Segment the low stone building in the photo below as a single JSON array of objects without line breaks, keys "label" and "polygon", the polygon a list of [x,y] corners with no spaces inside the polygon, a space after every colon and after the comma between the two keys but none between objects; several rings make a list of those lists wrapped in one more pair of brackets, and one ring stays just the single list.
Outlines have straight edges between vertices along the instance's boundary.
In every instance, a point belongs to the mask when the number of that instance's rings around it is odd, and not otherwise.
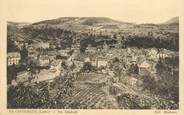
[{"label": "low stone building", "polygon": [[29,56],[32,60],[33,59],[37,60],[38,58],[38,52],[28,52],[28,58]]},{"label": "low stone building", "polygon": [[69,51],[71,51],[67,49],[63,50],[64,49],[58,51],[58,55],[62,56],[69,57]]},{"label": "low stone building", "polygon": [[108,62],[106,58],[99,57],[97,58],[92,58],[88,57],[84,59],[86,60],[83,62],[89,62],[93,65],[92,66],[98,67],[96,68],[102,67],[106,67],[108,64]]},{"label": "low stone building", "polygon": [[108,64],[108,62],[106,58],[98,58],[96,59],[97,63],[96,61],[96,67],[106,67]]},{"label": "low stone building", "polygon": [[40,43],[39,44],[40,48],[46,49],[50,47],[50,43],[46,42],[42,42]]},{"label": "low stone building", "polygon": [[151,72],[151,64],[146,61],[143,61],[142,63],[138,65],[139,71],[139,75],[144,76],[149,75]]},{"label": "low stone building", "polygon": [[7,62],[8,66],[10,66],[14,64],[14,65],[18,65],[20,63],[21,57],[19,52],[10,52],[12,53],[8,53],[7,56]]},{"label": "low stone building", "polygon": [[49,66],[50,62],[50,60],[49,56],[45,55],[41,55],[38,60],[39,62],[39,66]]},{"label": "low stone building", "polygon": [[61,65],[62,61],[60,60],[55,60],[51,62],[50,66],[50,70],[53,72],[59,72],[61,68]]}]

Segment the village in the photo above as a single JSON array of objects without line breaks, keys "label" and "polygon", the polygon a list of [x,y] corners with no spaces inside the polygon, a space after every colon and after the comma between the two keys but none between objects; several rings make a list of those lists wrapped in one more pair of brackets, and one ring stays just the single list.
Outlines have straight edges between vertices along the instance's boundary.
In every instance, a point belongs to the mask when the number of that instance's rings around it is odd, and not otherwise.
[{"label": "village", "polygon": [[[170,58],[174,57],[179,54],[175,52],[170,50],[153,48],[146,48],[148,49],[134,47],[120,48],[121,43],[117,43],[115,47],[109,47],[105,41],[102,46],[98,47],[94,47],[89,43],[85,49],[85,51],[81,52],[81,47],[80,43],[72,44],[72,46],[68,48],[63,49],[61,48],[59,49],[54,45],[48,42],[39,42],[30,44],[23,42],[19,42],[15,41],[15,43],[20,50],[16,52],[8,52],[7,57],[8,77],[11,78],[8,82],[8,87],[15,87],[20,85],[18,84],[23,84],[26,86],[32,86],[46,83],[48,88],[50,92],[50,97],[54,97],[59,94],[52,92],[56,92],[55,89],[50,89],[51,85],[58,79],[62,79],[62,76],[70,75],[74,81],[74,87],[69,91],[69,95],[61,105],[60,108],[88,108],[121,108],[121,103],[118,105],[116,101],[118,96],[122,94],[123,91],[133,94],[137,91],[141,90],[136,86],[144,83],[140,79],[146,77],[157,81],[160,79],[158,74],[157,65],[160,61]],[[170,73],[175,73],[179,70],[171,67]],[[79,96],[83,96],[79,99],[82,99],[76,102],[76,98]],[[53,102],[58,106],[58,100]],[[83,100],[88,96],[89,100]],[[90,96],[86,93],[91,91]],[[99,101],[92,102],[93,99],[97,100]],[[123,108],[132,108],[128,106],[129,107],[122,107]],[[136,89],[133,88],[137,87]]]},{"label": "village", "polygon": [[63,17],[55,19],[24,25],[10,22],[8,23],[7,46],[7,108],[38,108],[43,109],[47,108],[54,109],[177,109],[179,105],[179,49],[179,44],[178,23],[166,24],[138,24],[115,21],[109,18],[97,17]]},{"label": "village", "polygon": [[[106,44],[104,43],[102,49],[98,49],[89,45],[88,46],[83,54],[80,53],[80,44],[74,45],[70,48],[58,50],[54,49],[50,50],[49,49],[51,45],[50,44],[45,42],[46,43],[42,43],[27,45],[25,42],[23,47],[23,44],[22,47],[27,48],[27,63],[31,62],[31,61],[36,63],[36,66],[38,66],[41,68],[47,68],[41,70],[37,73],[35,78],[32,82],[36,82],[47,81],[51,80],[58,76],[61,72],[62,71],[61,64],[63,62],[67,62],[68,66],[73,64],[78,67],[75,71],[80,72],[84,65],[84,63],[90,63],[93,67],[97,68],[97,72],[110,75],[113,77],[114,72],[110,66],[110,64],[114,58],[118,58],[121,62],[122,63],[123,73],[128,73],[128,71],[133,64],[135,66],[137,70],[137,74],[141,76],[148,75],[152,75],[156,74],[156,70],[157,71],[155,67],[158,62],[160,58],[165,59],[163,58],[175,56],[175,52],[174,52],[164,49],[160,52],[155,48],[146,49],[130,48],[123,49],[111,48]],[[8,66],[18,66],[24,61],[22,61],[20,52],[10,52],[9,54],[8,52],[7,62]],[[25,70],[18,73],[17,74],[16,79],[13,80],[12,83],[16,83],[28,81],[29,75],[29,70]]]}]

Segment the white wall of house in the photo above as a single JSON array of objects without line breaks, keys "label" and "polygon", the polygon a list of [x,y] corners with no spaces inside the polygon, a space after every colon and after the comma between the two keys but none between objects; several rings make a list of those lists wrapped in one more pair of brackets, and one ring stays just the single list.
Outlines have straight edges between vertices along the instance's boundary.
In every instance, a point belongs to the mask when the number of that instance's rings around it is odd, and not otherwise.
[{"label": "white wall of house", "polygon": [[7,60],[8,67],[9,66],[14,65],[12,64],[18,65],[21,59],[20,54],[21,53],[8,53]]},{"label": "white wall of house", "polygon": [[98,60],[98,67],[104,66],[103,67],[107,66],[108,62],[105,60]]}]

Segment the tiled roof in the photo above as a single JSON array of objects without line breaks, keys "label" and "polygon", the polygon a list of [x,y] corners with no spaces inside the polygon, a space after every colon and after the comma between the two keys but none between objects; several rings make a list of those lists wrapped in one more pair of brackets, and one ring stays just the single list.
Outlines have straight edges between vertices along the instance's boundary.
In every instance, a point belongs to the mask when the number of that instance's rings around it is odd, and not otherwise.
[{"label": "tiled roof", "polygon": [[150,67],[151,66],[150,63],[149,63],[146,61],[142,62],[139,66],[139,67],[146,68]]},{"label": "tiled roof", "polygon": [[9,57],[20,57],[20,53],[18,52],[11,52],[6,55]]}]

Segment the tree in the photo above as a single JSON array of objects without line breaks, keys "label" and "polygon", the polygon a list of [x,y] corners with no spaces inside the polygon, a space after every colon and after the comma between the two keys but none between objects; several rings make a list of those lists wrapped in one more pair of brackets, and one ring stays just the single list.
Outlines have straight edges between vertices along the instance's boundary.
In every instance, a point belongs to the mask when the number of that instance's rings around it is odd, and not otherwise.
[{"label": "tree", "polygon": [[82,69],[83,72],[88,72],[92,71],[92,66],[90,62],[85,62]]},{"label": "tree", "polygon": [[28,51],[24,43],[22,50],[20,51],[21,59],[22,62],[26,62],[28,55]]},{"label": "tree", "polygon": [[121,80],[121,76],[122,68],[120,64],[116,63],[114,65],[113,71],[114,69],[115,74],[118,78],[118,82],[119,81]]},{"label": "tree", "polygon": [[164,97],[165,98],[172,100],[173,100],[177,103],[178,103],[179,93],[178,95],[179,89],[179,70],[178,72],[179,64],[179,59],[176,57],[172,57],[168,59],[163,59],[159,61],[156,67],[159,78],[158,83],[157,81],[157,86],[154,88],[158,88],[157,89],[155,92],[160,95]]},{"label": "tree", "polygon": [[7,69],[8,73],[7,71],[7,83],[10,84],[11,84],[11,81],[15,79],[16,79],[17,74],[17,70],[14,64],[12,66],[8,66]]},{"label": "tree", "polygon": [[28,68],[31,74],[36,74],[37,70],[37,66],[36,62],[35,62],[32,60],[30,60],[30,61],[27,66],[28,66]]},{"label": "tree", "polygon": [[8,37],[7,42],[7,52],[12,52],[19,51],[18,47],[16,46],[13,40],[14,39],[10,37],[12,37],[13,36]]},{"label": "tree", "polygon": [[129,69],[131,73],[138,74],[139,70],[138,65],[136,64],[131,64],[130,69]]},{"label": "tree", "polygon": [[123,68],[123,65],[120,60],[116,57],[112,60],[112,61],[110,65],[111,67],[115,73],[115,75],[118,79],[119,82],[121,79],[122,72]]},{"label": "tree", "polygon": [[36,94],[36,93],[31,86],[25,86],[22,84],[17,85],[19,86],[13,87],[15,86],[10,86],[8,89],[7,96],[8,104],[8,108],[37,108],[39,107],[40,99],[38,94]]}]

